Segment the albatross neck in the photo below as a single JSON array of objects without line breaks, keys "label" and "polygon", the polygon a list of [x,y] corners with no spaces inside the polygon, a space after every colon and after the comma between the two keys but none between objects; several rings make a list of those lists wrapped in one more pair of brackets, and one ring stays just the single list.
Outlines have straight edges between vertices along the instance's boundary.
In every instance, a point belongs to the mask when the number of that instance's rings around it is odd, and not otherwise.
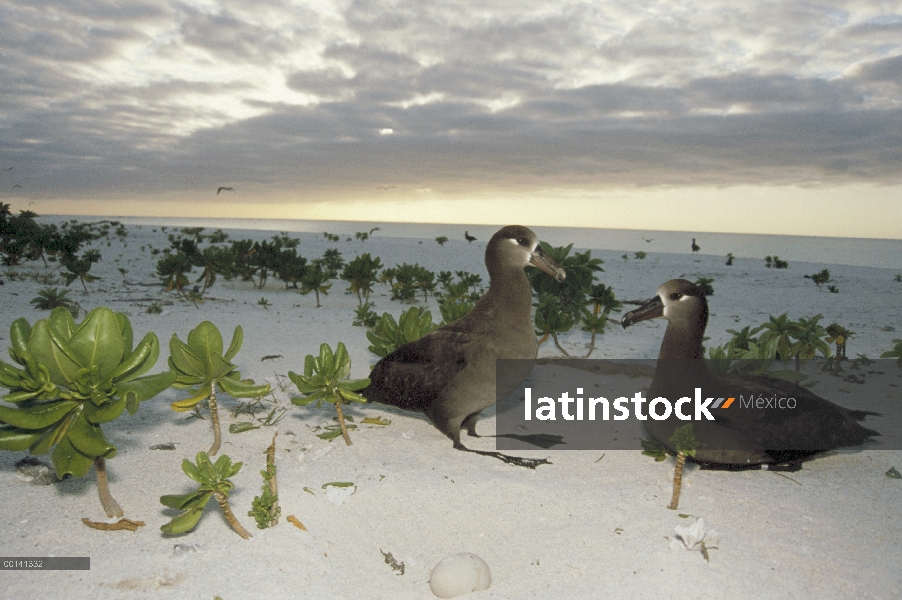
[{"label": "albatross neck", "polygon": [[704,326],[699,330],[698,325],[679,322],[669,322],[663,339],[658,358],[663,359],[703,359],[702,342]]},{"label": "albatross neck", "polygon": [[505,314],[514,315],[514,319],[524,319],[531,323],[532,299],[532,293],[529,281],[522,267],[518,266],[501,266],[493,267],[489,265],[490,285],[482,303],[488,308],[499,307]]}]

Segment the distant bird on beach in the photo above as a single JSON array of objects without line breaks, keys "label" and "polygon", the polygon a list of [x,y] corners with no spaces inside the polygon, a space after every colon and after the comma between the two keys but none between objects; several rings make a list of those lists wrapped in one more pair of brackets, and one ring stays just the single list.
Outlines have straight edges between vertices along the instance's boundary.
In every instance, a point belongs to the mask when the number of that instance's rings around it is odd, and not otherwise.
[{"label": "distant bird on beach", "polygon": [[[532,290],[524,268],[532,264],[561,281],[566,277],[564,271],[542,251],[536,234],[524,226],[506,226],[494,234],[485,250],[485,263],[490,276],[489,290],[466,315],[429,333],[418,340],[405,344],[380,360],[370,372],[371,384],[360,393],[370,401],[424,413],[436,427],[452,440],[456,449],[494,457],[510,464],[532,468],[547,461],[508,456],[500,453],[467,449],[460,441],[461,429],[466,429],[470,436],[477,437],[475,426],[481,411],[496,402],[496,359],[535,359],[538,349],[532,316]],[[517,373],[503,384],[519,385],[529,373]]]},{"label": "distant bird on beach", "polygon": [[222,186],[217,189],[216,195],[217,194],[218,195],[223,191],[229,191],[234,193],[235,191],[233,187],[228,187]]},{"label": "distant bird on beach", "polygon": [[[668,322],[660,349],[653,381],[647,393],[649,399],[661,397],[674,401],[683,397],[693,398],[698,387],[703,398],[736,399],[721,406],[710,405],[716,420],[693,420],[694,433],[700,445],[692,460],[708,468],[738,470],[768,464],[772,470],[798,470],[802,461],[836,448],[861,445],[878,433],[862,426],[857,422],[874,413],[841,407],[792,382],[765,375],[715,373],[709,370],[702,351],[702,342],[708,319],[708,305],[703,288],[683,279],[674,279],[659,286],[656,296],[639,308],[624,315],[621,321],[624,328],[645,320],[664,317]],[[670,439],[676,428],[687,424],[675,413],[665,420],[645,420],[645,428],[653,438],[671,450],[675,450]],[[773,403],[793,397],[794,407],[786,408],[745,406],[741,404],[740,394],[764,399]]]},{"label": "distant bird on beach", "polygon": [[476,241],[478,239],[474,236],[472,236],[467,232],[469,231],[465,231],[465,239],[469,242],[467,243],[472,243],[472,241]]},{"label": "distant bird on beach", "polygon": [[397,187],[393,185],[390,186],[377,186],[376,189],[379,190],[387,191],[388,190]]},{"label": "distant bird on beach", "polygon": [[652,241],[656,238],[645,239],[647,238],[641,238],[647,243],[653,242]]},{"label": "distant bird on beach", "polygon": [[700,249],[700,248],[696,243],[696,238],[692,238],[692,246],[691,244],[692,253],[697,253]]}]

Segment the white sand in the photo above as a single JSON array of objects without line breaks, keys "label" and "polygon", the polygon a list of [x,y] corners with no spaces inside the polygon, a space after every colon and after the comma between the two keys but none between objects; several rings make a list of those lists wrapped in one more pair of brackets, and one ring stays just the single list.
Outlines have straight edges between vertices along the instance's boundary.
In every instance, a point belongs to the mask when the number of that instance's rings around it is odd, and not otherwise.
[{"label": "white sand", "polygon": [[[82,525],[81,517],[104,520],[93,475],[48,486],[32,486],[17,479],[14,463],[27,453],[0,452],[0,547],[4,556],[91,556],[91,571],[4,572],[1,597],[139,598],[164,596],[182,598],[430,598],[429,570],[447,555],[472,551],[491,566],[492,587],[470,598],[894,598],[902,593],[902,481],[883,475],[892,466],[902,470],[902,451],[841,450],[809,462],[789,479],[763,471],[728,473],[687,469],[679,511],[668,511],[673,462],[659,463],[632,451],[538,451],[517,453],[553,461],[532,471],[459,451],[422,416],[375,405],[348,408],[353,417],[382,416],[392,420],[388,427],[364,427],[352,432],[353,446],[317,439],[311,428],[330,421],[335,411],[296,407],[288,402],[294,387],[274,391],[278,406],[290,408],[278,428],[278,481],[283,517],[276,528],[260,531],[246,513],[260,488],[265,449],[273,435],[272,427],[224,436],[223,452],[244,464],[231,497],[235,513],[256,538],[245,542],[230,529],[212,502],[195,531],[179,537],[164,537],[158,529],[172,515],[158,502],[159,496],[191,490],[179,464],[211,444],[210,424],[172,412],[168,403],[184,395],[171,390],[103,428],[120,453],[108,462],[112,491],[130,518],[148,523],[136,532],[100,532]],[[164,369],[170,335],[184,336],[204,318],[216,323],[227,339],[236,324],[243,325],[246,343],[236,358],[243,375],[259,382],[302,369],[304,355],[317,352],[319,343],[344,341],[353,361],[352,377],[364,377],[376,358],[368,351],[364,328],[351,325],[356,300],[338,280],[318,310],[313,295],[301,296],[272,281],[264,291],[239,282],[218,281],[199,310],[158,288],[135,285],[155,281],[150,247],[166,248],[165,233],[131,225],[126,247],[111,235],[111,246],[99,245],[104,259],[91,271],[103,277],[85,295],[76,282],[69,293],[87,309],[103,304],[130,316],[137,338],[153,330],[165,348],[154,372]],[[876,357],[902,335],[900,289],[892,270],[798,263],[786,271],[765,269],[762,260],[738,259],[727,268],[722,257],[652,254],[644,261],[620,259],[621,252],[601,251],[605,270],[599,277],[623,299],[647,299],[664,280],[679,276],[715,278],[709,345],[729,340],[726,330],[757,324],[785,311],[792,319],[823,312],[823,325],[836,321],[856,332],[847,352]],[[389,266],[407,260],[437,271],[464,269],[483,274],[484,243],[389,239],[327,243],[321,235],[301,234],[300,253],[311,259],[336,246],[347,260],[368,251]],[[626,330],[611,325],[592,357],[654,358],[666,323],[657,321]],[[27,304],[44,285],[0,277],[0,337],[7,341],[10,322],[23,315],[31,322],[48,315]],[[699,553],[668,549],[675,526],[687,526],[699,516],[720,535],[707,563]],[[354,481],[357,491],[340,506],[328,500],[322,486],[332,481]],[[820,292],[803,276],[828,266],[841,293]],[[385,287],[376,286],[376,311],[397,315],[408,306],[390,301]],[[850,392],[826,380],[815,389],[836,402],[849,404]],[[161,315],[146,314],[147,297],[174,301]],[[566,348],[583,353],[587,334],[564,335]],[[391,571],[380,550],[406,565],[403,576]],[[222,398],[224,431],[237,401]],[[492,433],[494,410],[488,409],[478,429]],[[229,232],[232,239],[270,237],[266,232]],[[492,449],[492,439],[468,440],[470,447]],[[148,450],[152,444],[175,442],[176,451]],[[293,514],[309,529],[304,532],[284,520]],[[542,357],[559,354],[550,342],[541,348]],[[45,272],[36,262],[15,270]],[[900,378],[902,371],[893,365],[886,377]],[[256,304],[262,296],[273,304],[268,310]]]}]

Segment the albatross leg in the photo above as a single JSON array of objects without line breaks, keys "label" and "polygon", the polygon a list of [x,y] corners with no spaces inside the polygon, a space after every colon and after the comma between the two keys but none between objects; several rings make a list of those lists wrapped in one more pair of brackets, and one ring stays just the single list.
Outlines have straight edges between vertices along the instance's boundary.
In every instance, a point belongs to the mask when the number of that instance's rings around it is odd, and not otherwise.
[{"label": "albatross leg", "polygon": [[461,425],[461,429],[467,429],[467,435],[471,437],[482,437],[477,434],[475,427],[477,420],[481,412],[482,411],[478,411],[471,414],[465,418]]}]

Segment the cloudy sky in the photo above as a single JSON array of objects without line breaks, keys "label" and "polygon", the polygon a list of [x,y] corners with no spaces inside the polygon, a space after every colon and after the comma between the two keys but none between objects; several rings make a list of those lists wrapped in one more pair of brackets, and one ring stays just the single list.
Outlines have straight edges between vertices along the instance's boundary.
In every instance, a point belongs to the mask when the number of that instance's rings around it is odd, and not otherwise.
[{"label": "cloudy sky", "polygon": [[0,201],[41,213],[179,215],[480,222],[890,237],[902,239],[902,1],[795,2],[679,0],[436,0],[222,0],[0,0]]}]

